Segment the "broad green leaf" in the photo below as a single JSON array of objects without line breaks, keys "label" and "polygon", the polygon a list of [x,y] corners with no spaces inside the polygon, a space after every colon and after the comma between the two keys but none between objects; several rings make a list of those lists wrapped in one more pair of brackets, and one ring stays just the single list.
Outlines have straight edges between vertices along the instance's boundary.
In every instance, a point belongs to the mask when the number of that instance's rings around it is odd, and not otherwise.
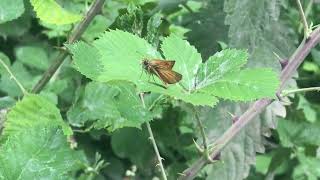
[{"label": "broad green leaf", "polygon": [[62,130],[59,129],[52,126],[30,126],[23,129],[19,132],[11,135],[1,146],[0,151],[0,179],[15,179],[19,180],[28,179],[65,179],[68,172],[74,169],[77,164],[81,163],[82,159],[76,151],[72,150],[67,142],[67,138],[63,134]]},{"label": "broad green leaf", "polygon": [[319,133],[320,135],[320,127],[318,123],[317,124],[313,123],[309,123],[301,121],[297,122],[289,120],[284,119],[280,119],[278,123],[277,131],[282,145],[286,147],[300,146],[309,145],[315,145],[319,146],[320,144]]},{"label": "broad green leaf", "polygon": [[88,122],[92,122],[94,127],[98,129],[107,128],[110,132],[123,127],[135,127],[140,128],[142,124],[151,120],[152,120],[152,114],[148,110],[143,108],[141,101],[133,85],[128,83],[122,82],[107,84],[92,82],[87,85],[82,99],[78,102],[69,110],[68,115],[69,122],[75,126],[84,126],[84,124]]},{"label": "broad green leaf", "polygon": [[21,36],[27,32],[31,26],[31,15],[25,13],[25,14],[21,16],[17,19],[1,24],[0,25],[0,36],[4,38],[11,37],[17,37]]},{"label": "broad green leaf", "polygon": [[278,87],[279,82],[277,76],[277,74],[270,69],[256,68],[258,69],[248,69],[237,72],[231,73],[218,80],[214,83],[199,90],[202,92],[204,92],[223,98],[233,100],[240,100],[245,101],[252,100],[265,97],[274,98],[276,90]]},{"label": "broad green leaf", "polygon": [[111,137],[111,146],[113,151],[118,157],[123,158],[129,158],[131,162],[137,165],[138,167],[143,169],[149,167],[154,167],[154,162],[152,157],[154,157],[154,153],[146,132],[138,129],[132,128],[124,128],[114,132]]},{"label": "broad green leaf", "polygon": [[183,40],[178,37],[174,35],[172,35],[164,39],[161,48],[162,50],[166,59],[169,60],[174,60],[176,61],[175,65],[172,69],[180,73],[183,77],[181,81],[181,84],[190,90],[194,88],[195,78],[195,76],[199,67],[202,62],[201,56],[194,47],[190,45],[187,41]]},{"label": "broad green leaf", "polygon": [[66,135],[71,135],[72,131],[70,127],[64,122],[60,114],[59,109],[56,108],[55,105],[42,96],[30,94],[24,97],[21,101],[17,102],[15,106],[11,109],[7,116],[7,120],[5,122],[5,127],[2,134],[1,139],[5,139],[8,137],[18,133],[26,129],[32,128],[37,125],[48,126],[61,126],[63,130]]},{"label": "broad green leaf", "polygon": [[47,69],[49,65],[49,61],[45,50],[43,48],[34,46],[22,46],[15,49],[15,53],[17,60],[30,67],[36,68],[42,70],[43,70]]},{"label": "broad green leaf", "polygon": [[159,57],[158,52],[144,40],[132,34],[118,30],[113,30],[104,33],[98,40],[95,40],[91,46],[81,42],[69,46],[72,53],[75,64],[79,71],[86,76],[97,81],[106,82],[113,80],[124,80],[133,82],[138,85],[142,80],[146,80],[146,76],[140,76],[143,71],[141,63],[143,56],[149,56],[153,58]]},{"label": "broad green leaf", "polygon": [[[224,10],[226,13],[225,23],[229,28],[228,37],[229,35],[229,44],[231,48],[244,48],[249,50],[250,57],[249,58],[249,67],[269,67],[278,71],[281,69],[278,57],[271,55],[275,53],[282,58],[286,58],[290,56],[295,48],[295,44],[291,32],[287,31],[290,27],[285,26],[285,22],[280,19],[280,13],[281,5],[278,0],[260,1],[242,0],[244,1],[226,0],[224,6]],[[273,35],[277,31],[277,36]]]},{"label": "broad green leaf", "polygon": [[1,0],[0,3],[0,24],[2,24],[2,23],[16,19],[20,16],[22,15],[25,10],[24,5],[24,1],[22,0],[13,0],[15,1],[9,0]]},{"label": "broad green leaf", "polygon": [[199,88],[207,86],[213,83],[222,78],[226,75],[232,72],[239,71],[242,66],[246,64],[248,56],[248,54],[244,51],[233,49],[226,49],[216,53],[212,56],[204,63],[199,67],[197,77],[197,87]]},{"label": "broad green leaf", "polygon": [[[181,86],[177,85],[172,85],[168,87],[165,89],[162,87],[153,84],[149,84],[144,88],[142,88],[142,90],[160,93],[163,94],[179,99],[197,106],[209,106],[213,107],[214,106],[217,104],[218,100],[215,96],[207,93],[203,93],[199,91],[189,92],[182,88]],[[157,82],[160,83],[162,82]]]},{"label": "broad green leaf", "polygon": [[53,0],[30,0],[31,3],[36,13],[38,18],[46,23],[54,24],[58,25],[69,24],[74,23],[81,20],[82,16],[77,14],[74,14],[63,9],[58,3]]}]

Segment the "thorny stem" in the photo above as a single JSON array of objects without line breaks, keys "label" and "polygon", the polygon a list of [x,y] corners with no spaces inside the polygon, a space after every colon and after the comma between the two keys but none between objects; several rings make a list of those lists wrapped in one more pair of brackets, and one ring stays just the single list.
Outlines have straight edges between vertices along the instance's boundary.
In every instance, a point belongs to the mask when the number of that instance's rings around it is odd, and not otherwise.
[{"label": "thorny stem", "polygon": [[[273,100],[271,99],[262,99],[255,102],[252,106],[248,108],[246,112],[242,114],[236,122],[228,129],[224,133],[221,137],[216,140],[215,144],[218,145],[214,149],[210,155],[212,158],[218,155],[221,151],[232,139],[236,135],[250,122],[268,106]],[[320,42],[320,29],[319,27],[311,33],[307,41],[303,40],[300,45],[293,54],[290,58],[286,67],[282,70],[280,80],[280,86],[277,92],[279,95],[285,86],[287,81],[291,78],[299,66],[310,52],[312,48]],[[195,162],[187,169],[182,173],[183,175],[178,179],[183,180],[189,180],[193,179],[196,175],[204,166],[208,164],[207,159],[202,157]]]},{"label": "thorny stem", "polygon": [[300,0],[296,0],[296,1],[298,5],[299,11],[302,21],[304,28],[304,38],[308,38],[309,29],[305,14],[302,6]]},{"label": "thorny stem", "polygon": [[2,59],[0,59],[0,62],[2,65],[6,70],[8,72],[10,76],[10,78],[14,79],[14,80],[21,90],[24,95],[26,95],[28,93],[24,87],[23,86],[14,75],[11,71],[9,67],[4,63]]},{"label": "thorny stem", "polygon": [[315,91],[320,91],[320,87],[310,87],[308,88],[304,88],[289,90],[283,90],[281,94],[282,97],[288,96],[289,94],[298,93],[304,92]]},{"label": "thorny stem", "polygon": [[[96,0],[92,5],[86,14],[84,18],[75,28],[72,33],[69,37],[66,43],[70,44],[74,42],[79,39],[88,26],[95,16],[101,12],[101,9],[105,1],[106,0]],[[68,55],[68,51],[62,51],[58,56],[55,61],[47,70],[43,75],[41,78],[33,88],[31,93],[39,93],[44,87],[55,73],[60,66]]]},{"label": "thorny stem", "polygon": [[[210,157],[209,150],[208,146],[207,139],[204,128],[202,121],[201,121],[198,113],[196,109],[197,108],[193,108],[198,127],[199,127],[202,138],[203,144],[203,150],[200,150],[203,155],[207,158],[208,162],[213,162],[213,161]],[[197,148],[199,148],[198,145],[197,146],[196,144]]]},{"label": "thorny stem", "polygon": [[[150,136],[149,138],[151,141],[155,152],[157,157],[161,172],[163,180],[167,180],[167,176],[166,175],[165,170],[162,163],[162,159],[159,152],[154,136],[150,125],[149,122],[146,122],[146,127],[147,125],[148,132]],[[140,98],[143,106],[146,110],[146,106],[144,100],[143,93],[140,93]]]}]

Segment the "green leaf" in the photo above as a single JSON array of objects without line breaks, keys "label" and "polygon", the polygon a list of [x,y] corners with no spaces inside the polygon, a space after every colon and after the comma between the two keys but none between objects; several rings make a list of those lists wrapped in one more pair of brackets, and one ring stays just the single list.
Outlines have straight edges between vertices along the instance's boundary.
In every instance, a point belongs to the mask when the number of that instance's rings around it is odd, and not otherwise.
[{"label": "green leaf", "polygon": [[248,55],[246,51],[244,51],[233,49],[226,49],[216,53],[208,59],[205,63],[201,64],[200,68],[198,69],[197,80],[197,87],[199,88],[207,86],[213,83],[222,78],[228,74],[232,72],[239,71],[241,67],[247,63],[247,61]]},{"label": "green leaf", "polygon": [[30,46],[22,46],[15,49],[15,54],[17,58],[17,60],[30,67],[36,68],[42,70],[43,70],[47,69],[49,65],[49,61],[45,50],[44,49],[40,47]]},{"label": "green leaf", "polygon": [[81,20],[82,16],[80,15],[71,13],[65,10],[57,3],[53,0],[44,0],[46,1],[40,0],[32,0],[30,1],[32,5],[33,6],[38,18],[46,23],[54,24],[58,25],[69,24],[77,22]]},{"label": "green leaf", "polygon": [[24,1],[22,0],[14,0],[16,1],[8,0],[1,0],[0,3],[0,24],[2,24],[2,23],[16,19],[23,14],[24,10],[25,12],[24,5]]},{"label": "green leaf", "polygon": [[300,146],[309,145],[315,145],[319,146],[320,144],[320,140],[318,135],[320,134],[320,126],[317,124],[313,124],[305,122],[297,122],[289,120],[281,119],[278,123],[277,131],[282,145],[286,147]]},{"label": "green leaf", "polygon": [[256,69],[248,69],[237,72],[231,73],[218,80],[214,83],[199,90],[202,92],[208,93],[219,97],[227,99],[234,100],[248,101],[265,97],[275,98],[275,93],[278,87],[279,83],[277,76],[277,74],[270,69],[260,68]]},{"label": "green leaf", "polygon": [[[244,1],[226,0],[224,6],[224,10],[226,14],[225,23],[229,28],[228,34],[230,47],[235,48],[242,48],[249,49],[250,58],[249,59],[249,67],[269,67],[280,72],[281,68],[276,56],[270,55],[275,53],[282,58],[286,58],[290,56],[295,48],[295,44],[292,33],[287,30],[291,27],[285,26],[288,22],[284,22],[279,18],[281,6],[278,0],[260,1],[242,0]],[[276,37],[273,32],[278,32]]]},{"label": "green leaf", "polygon": [[[154,167],[154,162],[152,157],[154,157],[154,153],[150,143],[150,141],[148,141],[148,135],[143,131],[138,129],[130,128],[125,128],[114,132],[111,137],[111,146],[113,151],[118,157],[123,158],[128,158],[130,159],[132,163],[136,164],[138,167],[143,169],[149,167]],[[143,152],[142,150],[143,147]]]},{"label": "green leaf", "polygon": [[78,153],[70,148],[65,136],[61,130],[52,126],[47,127],[41,126],[30,126],[15,134],[9,137],[5,143],[1,145],[0,152],[0,179],[64,179],[68,172],[74,169],[74,168],[77,163],[82,163]]},{"label": "green leaf", "polygon": [[197,106],[210,106],[212,107],[216,105],[218,101],[218,99],[214,96],[207,93],[203,93],[199,91],[189,92],[183,89],[181,86],[177,85],[172,85],[168,87],[165,89],[162,87],[152,84],[147,84],[146,87],[145,87],[140,90],[155,92],[163,94],[179,99]]},{"label": "green leaf", "polygon": [[82,100],[78,102],[69,110],[68,115],[69,122],[75,126],[83,126],[87,122],[93,122],[93,126],[98,129],[106,128],[110,131],[125,127],[135,127],[140,128],[142,124],[151,120],[152,120],[152,114],[146,109],[144,109],[137,93],[134,86],[131,84],[123,82],[115,82],[111,84],[106,84],[94,82],[90,82],[86,87]]},{"label": "green leaf", "polygon": [[297,106],[298,111],[300,108],[303,112],[305,116],[306,120],[312,123],[316,122],[317,118],[317,113],[315,109],[310,105],[312,104],[308,102],[304,97],[305,96],[300,95],[298,96],[299,98],[299,102]]},{"label": "green leaf", "polygon": [[38,125],[47,126],[61,126],[63,130],[66,135],[71,135],[72,131],[70,127],[64,122],[60,114],[59,109],[56,108],[54,104],[53,104],[44,97],[38,95],[28,94],[11,109],[7,116],[7,120],[5,122],[5,127],[2,134],[1,138],[4,139],[20,132]]},{"label": "green leaf", "polygon": [[161,48],[162,50],[166,59],[169,60],[174,60],[176,61],[175,65],[172,69],[180,73],[183,77],[181,81],[181,84],[190,90],[194,88],[195,78],[195,76],[199,67],[202,62],[201,56],[194,47],[190,45],[187,41],[183,40],[178,37],[174,35],[172,35],[164,39]]},{"label": "green leaf", "polygon": [[25,13],[25,14],[19,17],[19,18],[12,21],[7,22],[3,24],[0,24],[0,36],[5,37],[3,38],[21,36],[27,32],[31,26],[31,17],[30,15]]}]

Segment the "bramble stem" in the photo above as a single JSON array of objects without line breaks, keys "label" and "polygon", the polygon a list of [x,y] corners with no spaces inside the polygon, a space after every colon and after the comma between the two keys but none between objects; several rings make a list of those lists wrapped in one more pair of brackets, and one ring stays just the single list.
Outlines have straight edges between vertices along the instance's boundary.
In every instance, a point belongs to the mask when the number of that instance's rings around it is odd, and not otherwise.
[{"label": "bramble stem", "polygon": [[[228,129],[224,133],[221,137],[216,140],[215,144],[218,145],[214,149],[210,155],[211,159],[218,155],[227,144],[250,122],[268,106],[273,100],[271,99],[262,99],[257,101],[243,113],[235,123]],[[285,86],[287,81],[291,78],[299,66],[310,52],[313,47],[317,45],[320,41],[320,27],[319,27],[311,33],[307,41],[303,40],[299,46],[290,58],[287,64],[281,73],[280,80],[280,86],[277,92],[280,94]],[[181,173],[183,175],[178,179],[183,180],[189,180],[193,179],[200,170],[208,163],[206,157],[202,157],[196,161],[187,169]]]},{"label": "bramble stem", "polygon": [[320,91],[320,87],[310,87],[308,88],[304,88],[289,90],[283,90],[281,94],[282,97],[288,96],[289,94],[298,93],[304,92],[315,91]]},{"label": "bramble stem", "polygon": [[[91,6],[84,18],[75,28],[69,37],[66,43],[70,44],[74,42],[79,39],[95,16],[100,13],[102,7],[105,1],[106,0],[96,0]],[[54,62],[47,70],[43,75],[41,78],[33,88],[31,93],[39,93],[49,81],[54,74],[60,66],[64,61],[64,59],[68,56],[68,52],[64,51],[59,54]]]},{"label": "bramble stem", "polygon": [[[155,152],[157,157],[161,172],[163,180],[167,180],[167,176],[166,175],[165,170],[162,163],[162,159],[161,157],[157,146],[156,143],[151,127],[149,122],[146,122],[146,124],[150,137],[149,137],[151,141]],[[146,110],[146,106],[144,100],[143,93],[140,93],[139,95],[143,106]]]},{"label": "bramble stem", "polygon": [[24,87],[23,86],[14,75],[11,71],[9,67],[4,63],[2,59],[0,59],[0,62],[2,65],[7,71],[10,75],[10,78],[13,78],[16,83],[19,87],[24,95],[26,95],[28,93]]}]

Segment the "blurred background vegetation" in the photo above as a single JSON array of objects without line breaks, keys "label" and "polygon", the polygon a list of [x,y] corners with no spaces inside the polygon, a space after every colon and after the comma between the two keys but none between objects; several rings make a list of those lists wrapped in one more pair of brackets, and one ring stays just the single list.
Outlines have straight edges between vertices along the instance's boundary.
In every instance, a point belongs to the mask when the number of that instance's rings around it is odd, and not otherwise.
[{"label": "blurred background vegetation", "polygon": [[[295,1],[286,0],[141,0],[106,0],[101,13],[95,17],[80,39],[89,43],[96,39],[107,29],[119,29],[133,33],[146,39],[157,48],[163,38],[172,33],[187,40],[198,49],[204,59],[225,48],[248,49],[250,56],[248,67],[269,67],[278,72],[282,69],[278,59],[287,60],[303,38],[303,28]],[[281,179],[314,180],[320,178],[320,92],[315,91],[291,94],[285,99],[286,103],[274,102],[253,122],[246,127],[221,153],[221,162],[206,166],[196,179],[251,179]],[[74,169],[68,176],[71,179],[152,179],[160,175],[155,166],[157,162],[145,128],[141,130],[134,128],[123,128],[111,133],[107,130],[92,127],[92,121],[103,118],[103,108],[95,118],[89,108],[102,105],[97,103],[104,95],[91,92],[84,93],[86,85],[89,81],[72,67],[70,56],[41,93],[41,94],[57,105],[63,117],[73,128],[78,151],[83,151],[83,158],[87,160],[85,164]],[[76,23],[57,25],[47,23],[38,19],[29,0],[0,0],[0,58],[9,65],[13,73],[26,89],[31,89],[54,60]],[[190,112],[190,107],[168,99],[155,108],[156,118],[151,123],[169,179],[176,179],[183,170],[200,157],[192,141],[200,139],[199,131]],[[224,101],[214,108],[201,108],[201,118],[205,124],[208,137],[214,139],[220,136],[232,123],[229,112],[239,116],[247,108],[249,104]],[[295,78],[288,83],[288,89],[293,89],[320,86],[320,50],[317,46],[306,59],[296,74]],[[2,123],[1,112],[13,106],[23,94],[7,72],[0,65],[0,128]],[[84,14],[88,9],[93,0],[55,0],[59,5],[69,12],[76,14]],[[320,16],[320,2],[311,0],[302,0],[309,24],[318,25]],[[4,13],[9,6],[14,6],[12,14]]]}]

